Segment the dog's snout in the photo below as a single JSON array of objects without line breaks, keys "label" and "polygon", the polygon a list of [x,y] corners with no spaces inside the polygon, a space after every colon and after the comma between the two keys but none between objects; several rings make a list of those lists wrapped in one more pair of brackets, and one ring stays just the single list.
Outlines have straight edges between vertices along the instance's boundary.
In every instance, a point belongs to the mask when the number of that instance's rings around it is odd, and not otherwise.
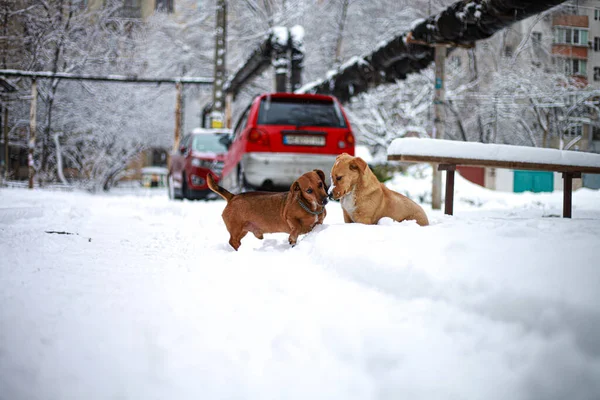
[{"label": "dog's snout", "polygon": [[334,195],[333,193],[334,185],[331,185],[328,190],[327,193],[327,194],[329,198],[329,199],[334,200]]},{"label": "dog's snout", "polygon": [[326,205],[328,202],[328,197],[324,197],[322,200],[322,205]]}]

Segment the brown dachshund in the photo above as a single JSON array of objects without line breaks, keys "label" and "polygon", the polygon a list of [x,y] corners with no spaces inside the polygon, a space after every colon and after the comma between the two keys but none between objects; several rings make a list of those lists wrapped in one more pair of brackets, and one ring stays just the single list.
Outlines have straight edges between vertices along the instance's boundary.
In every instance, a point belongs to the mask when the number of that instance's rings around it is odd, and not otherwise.
[{"label": "brown dachshund", "polygon": [[229,244],[237,251],[241,244],[241,240],[248,232],[252,232],[258,239],[263,239],[263,233],[289,232],[289,244],[295,245],[299,235],[308,233],[318,224],[322,224],[326,214],[325,206],[328,201],[327,188],[325,182],[325,176],[322,170],[314,170],[300,176],[291,186],[290,191],[281,193],[263,192],[248,192],[235,195],[216,184],[209,173],[207,180],[209,188],[227,201],[222,217],[230,235]]},{"label": "brown dachshund", "polygon": [[428,225],[428,218],[421,206],[402,194],[392,191],[380,182],[364,160],[359,157],[353,157],[345,153],[337,157],[331,171],[331,179],[332,183],[329,193],[332,198],[340,201],[343,211],[344,219],[346,223],[356,222],[366,224],[377,224],[381,218],[388,217],[399,222],[406,220],[414,220],[421,226]]}]

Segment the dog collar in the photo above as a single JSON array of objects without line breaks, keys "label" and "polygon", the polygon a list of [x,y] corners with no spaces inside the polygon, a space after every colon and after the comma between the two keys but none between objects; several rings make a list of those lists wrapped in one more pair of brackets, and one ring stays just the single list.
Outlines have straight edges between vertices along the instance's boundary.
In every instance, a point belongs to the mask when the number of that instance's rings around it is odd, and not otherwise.
[{"label": "dog collar", "polygon": [[301,198],[298,198],[298,202],[299,204],[304,210],[313,215],[319,215],[323,213],[325,209],[325,207],[319,211],[313,211],[309,209],[307,205],[306,205],[302,202]]}]

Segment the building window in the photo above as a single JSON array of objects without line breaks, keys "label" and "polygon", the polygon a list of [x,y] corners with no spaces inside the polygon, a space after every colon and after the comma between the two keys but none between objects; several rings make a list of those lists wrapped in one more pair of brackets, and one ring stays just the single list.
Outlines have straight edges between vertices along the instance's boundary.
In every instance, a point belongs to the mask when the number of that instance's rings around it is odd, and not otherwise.
[{"label": "building window", "polygon": [[599,21],[600,19],[600,9],[594,9],[594,20]]},{"label": "building window", "polygon": [[593,77],[594,81],[600,81],[600,67],[594,67],[594,72]]},{"label": "building window", "polygon": [[554,43],[563,44],[567,44],[587,46],[588,40],[588,31],[583,29],[565,28],[556,28],[554,32]]},{"label": "building window", "polygon": [[566,75],[578,75],[587,76],[587,60],[571,59],[564,59],[562,62],[563,70]]},{"label": "building window", "polygon": [[508,57],[512,57],[513,55],[513,50],[512,46],[505,46],[504,53],[505,56]]},{"label": "building window", "polygon": [[165,11],[169,13],[173,13],[174,11],[174,0],[156,0],[155,7],[155,9],[161,11]]},{"label": "building window", "polygon": [[600,51],[600,37],[594,37],[594,51]]},{"label": "building window", "polygon": [[600,141],[600,127],[596,126],[593,126],[592,129],[592,134],[593,136],[592,140],[596,141]]},{"label": "building window", "polygon": [[532,32],[532,42],[534,46],[539,46],[541,43],[542,37],[542,33],[540,32]]},{"label": "building window", "polygon": [[571,136],[582,136],[583,134],[583,125],[579,124],[575,125],[570,125],[565,132],[566,135]]}]

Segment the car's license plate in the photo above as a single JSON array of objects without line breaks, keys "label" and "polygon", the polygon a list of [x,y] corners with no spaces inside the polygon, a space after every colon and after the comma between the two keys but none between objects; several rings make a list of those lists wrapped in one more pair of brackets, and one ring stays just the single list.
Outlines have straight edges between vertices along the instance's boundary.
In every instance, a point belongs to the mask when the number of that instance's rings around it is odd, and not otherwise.
[{"label": "car's license plate", "polygon": [[317,146],[325,146],[325,136],[296,135],[285,135],[283,139],[284,140],[284,144],[289,145]]}]

